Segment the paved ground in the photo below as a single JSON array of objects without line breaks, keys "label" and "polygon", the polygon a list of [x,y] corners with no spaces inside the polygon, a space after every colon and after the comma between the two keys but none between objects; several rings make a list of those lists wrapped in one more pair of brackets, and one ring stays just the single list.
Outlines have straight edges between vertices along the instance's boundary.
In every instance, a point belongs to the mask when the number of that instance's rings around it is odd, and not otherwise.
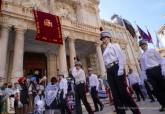
[{"label": "paved ground", "polygon": [[[142,114],[165,114],[165,112],[159,112],[160,104],[159,106],[158,102],[150,103],[149,100],[145,100],[147,101],[142,101],[137,103],[140,109],[141,113]],[[99,112],[94,113],[97,114],[115,114],[117,113],[113,112],[114,110],[114,106],[109,106],[109,104],[105,104],[104,110]],[[83,108],[83,114],[88,114],[86,111],[84,105]],[[125,113],[128,114],[134,114],[129,110]],[[54,114],[60,114],[60,112],[58,109],[57,112]],[[92,102],[91,105],[93,105]],[[74,112],[73,114],[75,114]],[[92,107],[93,109],[93,106]]]},{"label": "paved ground", "polygon": [[[142,101],[137,103],[141,111],[141,114],[165,114],[165,112],[159,112],[160,104],[159,106],[158,102],[150,103],[149,100],[145,100],[147,101]],[[115,114],[117,113],[113,112],[114,110],[114,106],[110,106],[107,104],[106,103],[104,110],[100,112],[94,113],[97,114]],[[128,110],[127,113],[128,114],[132,114],[132,112]],[[85,110],[84,108],[84,113],[82,114],[88,114]]]},{"label": "paved ground", "polygon": [[[165,112],[159,112],[160,104],[159,106],[158,102],[151,103],[150,100],[146,99],[146,101],[142,101],[137,103],[140,109],[141,113],[142,114],[165,114]],[[94,114],[116,114],[114,111],[114,106],[112,105],[111,107],[108,103],[108,100],[104,99],[103,102],[105,107],[104,107],[103,111],[97,112]],[[94,108],[93,103],[90,97],[88,97],[88,102],[89,100],[90,104],[94,110]],[[83,114],[89,114],[85,111],[87,110],[85,108],[83,104],[82,106],[83,110]],[[134,114],[129,110],[125,113],[128,114]],[[58,111],[54,114],[60,114],[60,112]],[[74,112],[73,114],[75,114]]]}]

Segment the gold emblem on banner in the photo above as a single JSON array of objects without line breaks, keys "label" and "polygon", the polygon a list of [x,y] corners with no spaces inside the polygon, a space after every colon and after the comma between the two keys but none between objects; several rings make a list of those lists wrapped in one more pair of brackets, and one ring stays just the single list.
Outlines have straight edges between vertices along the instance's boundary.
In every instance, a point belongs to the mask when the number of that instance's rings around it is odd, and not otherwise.
[{"label": "gold emblem on banner", "polygon": [[53,25],[51,21],[52,20],[46,19],[44,19],[44,26],[49,27],[53,27]]}]

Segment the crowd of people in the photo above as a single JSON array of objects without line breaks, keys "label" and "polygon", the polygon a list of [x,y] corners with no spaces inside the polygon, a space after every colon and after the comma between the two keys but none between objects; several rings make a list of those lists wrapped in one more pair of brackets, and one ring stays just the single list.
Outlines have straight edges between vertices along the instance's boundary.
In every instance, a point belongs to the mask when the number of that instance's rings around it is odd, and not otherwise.
[{"label": "crowd of people", "polygon": [[[76,61],[75,63],[75,67],[72,71],[68,78],[66,79],[63,74],[58,74],[58,76],[54,77],[52,77],[49,83],[47,79],[45,76],[41,76],[39,75],[39,71],[36,71],[25,77],[23,76],[19,78],[18,79],[16,83],[5,83],[0,89],[0,106],[1,104],[0,110],[2,114],[5,114],[7,109],[6,104],[7,104],[7,100],[10,98],[14,99],[13,103],[14,109],[15,114],[30,114],[28,113],[37,114],[55,114],[55,110],[60,110],[61,114],[72,114],[75,109],[76,113],[82,114],[81,99],[84,104],[89,114],[93,114],[94,112],[95,111],[102,111],[104,107],[104,106],[99,99],[99,97],[97,96],[99,88],[103,88],[98,86],[100,85],[97,75],[94,74],[92,68],[89,68],[88,73],[89,76],[88,85],[87,84],[86,75],[83,69],[82,70],[82,65],[80,61]],[[92,109],[87,99],[86,94],[86,93],[89,88],[91,95],[94,102],[95,110]],[[100,109],[99,110],[98,103],[100,107]]]},{"label": "crowd of people", "polygon": [[15,114],[30,114],[28,113],[37,114],[43,114],[45,113],[50,114],[54,114],[55,109],[61,109],[61,114],[65,114],[65,109],[68,109],[66,110],[68,114],[71,114],[75,104],[74,103],[74,98],[73,91],[71,87],[72,83],[72,80],[68,79],[67,81],[64,77],[64,75],[60,74],[56,77],[52,77],[50,82],[48,82],[47,78],[44,76],[42,77],[38,75],[39,73],[37,70],[33,75],[25,77],[24,76],[19,78],[16,83],[12,84],[13,83],[5,83],[0,89],[0,110],[2,114],[5,114],[7,110],[6,103],[7,105],[7,99],[12,98],[14,99],[13,106]]},{"label": "crowd of people", "polygon": [[[105,98],[109,97],[109,103],[114,105],[115,109],[114,111],[118,114],[125,114],[128,108],[135,114],[141,114],[137,104],[134,100],[134,93],[136,94],[137,102],[139,102],[142,98],[144,102],[147,97],[147,93],[150,100],[151,98],[151,102],[155,102],[156,100],[160,103],[161,107],[160,111],[165,111],[165,63],[158,53],[153,49],[148,49],[146,41],[140,41],[139,45],[144,52],[140,58],[140,62],[141,70],[140,77],[137,73],[136,74],[130,66],[128,74],[127,76],[125,71],[124,66],[125,61],[123,57],[123,52],[118,44],[111,43],[111,34],[108,32],[102,31],[100,40],[103,42],[104,47],[103,52],[103,58],[107,72],[107,79],[108,80],[104,81],[95,74],[93,68],[89,67],[87,73],[84,71],[82,63],[77,58],[75,61],[75,66],[70,72],[69,76],[64,76],[63,74],[59,74],[56,76],[51,78],[50,83],[46,76],[40,76],[39,71],[35,71],[34,74],[29,75],[25,77],[23,76],[18,78],[17,82],[13,83],[5,83],[0,89],[0,113],[4,114],[5,110],[6,102],[8,98],[12,98],[14,102],[13,101],[14,110],[15,114],[55,114],[57,109],[63,114],[83,114],[81,100],[84,105],[86,109],[89,114],[94,114],[94,112],[102,111],[104,109],[104,105],[101,99],[99,98],[103,97],[102,93],[106,90],[105,93]],[[94,104],[94,108],[92,108],[88,98],[86,92],[89,92]],[[105,89],[102,88],[104,82]],[[144,91],[144,86],[145,88],[146,91]]]}]

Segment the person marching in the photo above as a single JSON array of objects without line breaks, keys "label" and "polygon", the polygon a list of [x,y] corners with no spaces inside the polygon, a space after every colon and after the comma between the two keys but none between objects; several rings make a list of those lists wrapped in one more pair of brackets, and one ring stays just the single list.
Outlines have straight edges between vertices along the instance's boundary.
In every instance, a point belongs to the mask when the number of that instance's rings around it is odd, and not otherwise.
[{"label": "person marching", "polygon": [[112,92],[113,100],[114,98],[114,103],[117,114],[125,114],[125,106],[128,106],[134,114],[141,114],[141,113],[138,108],[138,107],[129,93],[128,93],[127,89],[127,85],[125,83],[124,65],[124,56],[122,51],[119,45],[117,44],[112,44],[111,41],[111,37],[112,39],[110,32],[104,31],[102,31],[100,35],[100,39],[103,43],[104,46],[105,44],[105,49],[103,53],[103,58],[107,71],[107,76],[108,82],[110,86]]},{"label": "person marching", "polygon": [[161,106],[160,110],[158,111],[165,111],[165,62],[164,64],[163,60],[158,52],[154,49],[148,49],[148,45],[146,41],[144,40],[140,40],[139,43],[139,45],[144,52],[141,54],[140,59],[140,63],[142,71],[146,71],[145,72],[149,81],[153,87],[153,90],[156,97]]},{"label": "person marching", "polygon": [[100,106],[100,111],[102,111],[104,107],[104,106],[100,100],[99,99],[98,95],[99,85],[99,81],[97,75],[96,76],[93,72],[93,69],[92,68],[88,68],[89,78],[89,82],[90,90],[93,101],[94,102],[95,112],[98,112],[99,110],[98,103]]},{"label": "person marching", "polygon": [[[86,79],[84,70],[80,67],[82,67],[82,65],[80,61],[76,61],[75,64],[75,68],[73,68],[72,74],[75,79],[75,99],[76,105],[81,106],[81,101],[79,100],[82,100],[83,104],[84,104],[86,109],[89,114],[94,114],[88,101],[87,102],[86,91],[86,86],[85,88],[86,84]],[[76,114],[82,114],[82,110],[80,106],[80,108],[76,107]]]},{"label": "person marching", "polygon": [[129,72],[128,77],[129,83],[132,87],[135,92],[137,97],[137,101],[140,101],[140,95],[142,99],[145,100],[145,98],[141,90],[139,82],[140,84],[141,81],[138,75],[138,74],[133,72],[133,69],[129,69]]}]

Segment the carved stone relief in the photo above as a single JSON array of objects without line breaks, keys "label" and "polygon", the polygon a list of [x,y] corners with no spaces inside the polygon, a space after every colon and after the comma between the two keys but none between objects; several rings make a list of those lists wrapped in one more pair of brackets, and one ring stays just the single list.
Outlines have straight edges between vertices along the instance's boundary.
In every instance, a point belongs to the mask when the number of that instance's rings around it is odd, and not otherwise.
[{"label": "carved stone relief", "polygon": [[28,7],[33,7],[43,11],[48,12],[49,10],[48,6],[49,8],[49,4],[47,0],[22,0],[22,5]]},{"label": "carved stone relief", "polygon": [[55,8],[56,12],[54,13],[62,17],[63,18],[64,18],[74,21],[76,20],[76,17],[75,12],[72,6],[70,6],[67,4],[59,2],[57,2]]}]

